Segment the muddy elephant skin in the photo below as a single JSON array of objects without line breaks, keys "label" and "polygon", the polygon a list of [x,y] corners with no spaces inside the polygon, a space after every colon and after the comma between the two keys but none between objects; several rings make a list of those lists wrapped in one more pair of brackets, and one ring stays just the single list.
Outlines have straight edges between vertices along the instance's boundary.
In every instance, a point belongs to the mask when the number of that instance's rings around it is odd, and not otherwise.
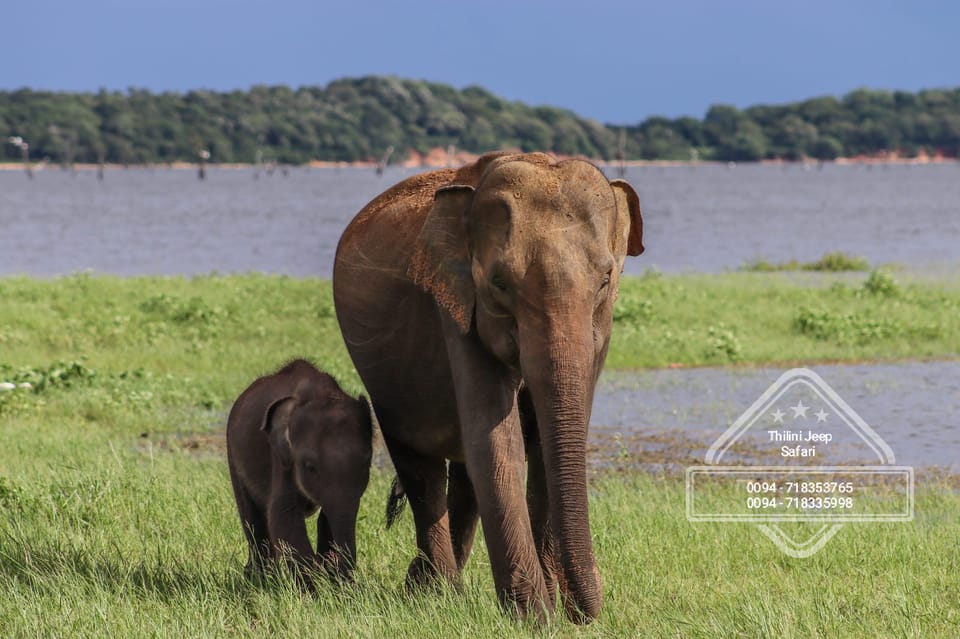
[{"label": "muddy elephant skin", "polygon": [[642,222],[638,198],[631,185],[621,180],[608,181],[599,169],[584,160],[557,160],[545,154],[486,154],[472,165],[413,176],[388,190],[368,204],[347,227],[339,243],[334,268],[334,301],[345,343],[370,396],[386,444],[414,515],[418,553],[408,571],[408,583],[418,584],[441,576],[455,583],[470,550],[479,514],[500,602],[519,614],[546,617],[554,607],[558,588],[568,617],[583,624],[600,614],[602,590],[590,535],[586,482],[586,439],[596,381],[605,360],[612,326],[612,310],[625,257],[642,253]]}]

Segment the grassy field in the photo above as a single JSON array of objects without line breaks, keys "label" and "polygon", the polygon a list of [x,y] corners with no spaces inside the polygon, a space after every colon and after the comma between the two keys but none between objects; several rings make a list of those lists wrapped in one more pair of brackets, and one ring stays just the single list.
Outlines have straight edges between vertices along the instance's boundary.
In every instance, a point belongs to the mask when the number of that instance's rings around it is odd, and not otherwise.
[{"label": "grassy field", "polygon": [[[329,281],[258,275],[235,276],[115,278],[81,275],[51,280],[0,278],[0,377],[35,374],[74,363],[99,375],[97,385],[144,390],[143,402],[155,400],[168,404],[223,406],[252,378],[295,356],[309,356],[354,392],[361,387],[346,353],[335,318]],[[607,369],[629,369],[653,367],[960,357],[960,280],[898,282],[890,273],[878,269],[866,275],[824,274],[740,273],[665,277],[658,274],[624,278],[615,308],[615,322]]]},{"label": "grassy field", "polygon": [[[390,472],[376,471],[363,502],[359,525],[360,587],[305,596],[283,579],[255,585],[242,579],[244,549],[223,455],[222,430],[228,404],[254,377],[297,355],[309,356],[355,391],[360,387],[338,336],[328,282],[253,275],[186,279],[77,276],[52,280],[0,279],[0,380],[33,385],[0,393],[0,636],[345,636],[392,637],[505,636],[860,637],[864,636],[953,637],[960,634],[960,495],[946,483],[919,485],[913,524],[849,524],[813,559],[790,559],[750,524],[690,524],[684,517],[683,480],[606,471],[591,477],[593,532],[606,591],[604,612],[596,623],[580,630],[561,618],[538,630],[524,626],[499,613],[482,543],[466,569],[464,591],[406,597],[399,587],[414,546],[409,512],[396,530],[384,531],[383,510]],[[957,357],[960,352],[960,285],[956,282],[896,282],[883,272],[852,276],[760,274],[633,278],[623,283],[609,365],[623,367],[919,357]]]}]

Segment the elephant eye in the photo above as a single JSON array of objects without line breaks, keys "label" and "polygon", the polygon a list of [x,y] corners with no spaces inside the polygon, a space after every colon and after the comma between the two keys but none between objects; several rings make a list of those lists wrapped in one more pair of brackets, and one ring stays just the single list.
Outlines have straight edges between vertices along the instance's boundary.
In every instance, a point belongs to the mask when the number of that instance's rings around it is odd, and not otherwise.
[{"label": "elephant eye", "polygon": [[311,461],[304,461],[303,466],[304,470],[309,473],[315,473],[317,470],[317,466]]},{"label": "elephant eye", "polygon": [[598,291],[602,291],[610,284],[611,278],[611,272],[607,272],[603,277]]},{"label": "elephant eye", "polygon": [[491,285],[497,290],[501,292],[506,292],[507,288],[507,284],[504,278],[500,275],[494,275],[490,281]]}]

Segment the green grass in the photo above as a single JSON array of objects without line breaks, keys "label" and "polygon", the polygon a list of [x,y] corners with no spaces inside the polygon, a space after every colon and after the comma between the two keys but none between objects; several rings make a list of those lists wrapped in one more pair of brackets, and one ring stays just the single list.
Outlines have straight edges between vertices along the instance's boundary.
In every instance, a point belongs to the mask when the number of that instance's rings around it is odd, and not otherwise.
[{"label": "green grass", "polygon": [[[262,373],[295,356],[308,356],[356,392],[361,386],[346,353],[334,315],[329,281],[258,275],[181,278],[155,277],[131,278],[79,275],[51,280],[0,278],[0,375],[14,375],[20,367],[40,369],[79,362],[99,376],[99,387],[112,386],[114,396],[143,385],[136,378],[143,375],[153,397],[139,397],[141,401],[181,399],[180,404],[223,406],[255,373]],[[607,368],[624,369],[678,365],[754,364],[805,361],[847,361],[960,356],[960,281],[898,283],[884,270],[854,280],[846,275],[747,273],[661,277],[658,273],[624,278],[614,313],[615,322]]]},{"label": "green grass", "polygon": [[[64,636],[257,637],[266,635],[334,637],[565,636],[765,637],[958,636],[960,624],[960,496],[952,487],[921,481],[913,524],[849,524],[813,559],[790,559],[749,524],[690,524],[684,517],[683,480],[606,471],[591,478],[592,527],[605,588],[605,607],[597,623],[579,630],[561,617],[539,631],[513,621],[497,608],[487,558],[480,542],[466,571],[464,591],[406,597],[399,587],[414,548],[410,513],[389,533],[382,526],[389,471],[377,470],[363,501],[359,525],[360,587],[341,591],[324,587],[316,597],[304,596],[283,578],[256,585],[241,578],[245,552],[222,451],[222,429],[230,402],[253,378],[296,355],[309,356],[356,392],[360,386],[344,350],[332,311],[329,282],[254,275],[187,279],[77,276],[52,280],[0,279],[0,381],[29,382],[34,388],[0,392],[0,637]],[[609,362],[618,367],[797,360],[956,356],[960,349],[957,283],[897,283],[882,273],[855,280],[792,279],[778,274],[628,278],[622,286]]]},{"label": "green grass", "polygon": [[614,313],[615,321],[607,368],[628,368],[711,365],[739,363],[748,364],[956,357],[960,354],[960,281],[899,283],[886,271],[878,271],[853,279],[845,275],[749,273],[663,277],[655,273],[623,281]]},{"label": "green grass", "polygon": [[[641,476],[600,475],[591,482],[592,531],[605,587],[605,607],[598,622],[579,630],[560,617],[539,631],[504,616],[497,607],[486,554],[480,542],[466,570],[464,591],[406,596],[399,588],[414,545],[409,512],[390,533],[383,529],[382,505],[390,477],[378,471],[363,501],[358,534],[360,553],[358,587],[339,591],[325,585],[315,597],[302,595],[285,579],[250,584],[240,575],[245,552],[221,455],[152,449],[132,434],[108,436],[89,425],[61,424],[85,432],[65,438],[39,433],[35,419],[3,425],[19,444],[1,453],[4,475],[0,495],[4,516],[0,524],[0,628],[4,636],[220,636],[417,637],[610,636],[765,637],[956,636],[960,622],[960,496],[944,488],[925,487],[917,499],[917,521],[907,524],[850,524],[821,551],[806,561],[786,557],[749,524],[691,524],[685,520],[682,482]],[[25,461],[24,445],[40,447]]]},{"label": "green grass", "polygon": [[[361,386],[346,353],[335,318],[329,281],[255,275],[244,276],[183,278],[153,277],[128,279],[80,275],[51,280],[0,278],[0,376],[52,367],[59,362],[68,366],[77,362],[94,372],[95,386],[112,401],[200,408],[221,407],[239,393],[254,376],[275,368],[286,359],[305,355],[357,392]],[[132,397],[132,391],[147,390],[151,396]]]},{"label": "green grass", "polygon": [[741,267],[742,271],[763,272],[790,271],[811,271],[832,272],[855,271],[869,271],[869,263],[865,258],[849,256],[841,252],[832,252],[826,254],[817,261],[804,263],[794,259],[787,262],[774,263],[761,259],[748,263]]}]

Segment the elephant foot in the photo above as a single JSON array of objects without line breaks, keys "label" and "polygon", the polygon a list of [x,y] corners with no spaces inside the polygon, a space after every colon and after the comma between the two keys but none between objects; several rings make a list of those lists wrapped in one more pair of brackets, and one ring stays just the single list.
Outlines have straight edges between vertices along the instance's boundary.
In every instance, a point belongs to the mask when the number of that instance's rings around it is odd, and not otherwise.
[{"label": "elephant foot", "polygon": [[415,592],[427,589],[439,589],[445,583],[459,591],[461,584],[459,575],[456,571],[445,574],[438,567],[421,554],[413,559],[408,569],[405,581],[405,589],[409,592]]},{"label": "elephant foot", "polygon": [[544,624],[549,620],[551,609],[543,596],[537,593],[525,591],[506,591],[498,593],[498,598],[502,607],[519,620],[531,619],[540,624]]},{"label": "elephant foot", "polygon": [[317,594],[317,578],[323,576],[318,566],[306,564],[297,564],[293,569],[293,575],[296,583],[302,592],[312,595]]},{"label": "elephant foot", "polygon": [[264,573],[262,566],[257,565],[248,562],[243,569],[244,578],[249,581],[257,581],[261,579]]},{"label": "elephant foot", "polygon": [[245,579],[251,581],[258,582],[263,580],[266,574],[268,566],[267,560],[258,557],[256,558],[249,558],[243,569],[243,574]]},{"label": "elephant foot", "polygon": [[317,564],[331,581],[337,585],[348,585],[354,583],[353,570],[352,564],[338,552],[333,549],[325,553],[317,555]]}]

